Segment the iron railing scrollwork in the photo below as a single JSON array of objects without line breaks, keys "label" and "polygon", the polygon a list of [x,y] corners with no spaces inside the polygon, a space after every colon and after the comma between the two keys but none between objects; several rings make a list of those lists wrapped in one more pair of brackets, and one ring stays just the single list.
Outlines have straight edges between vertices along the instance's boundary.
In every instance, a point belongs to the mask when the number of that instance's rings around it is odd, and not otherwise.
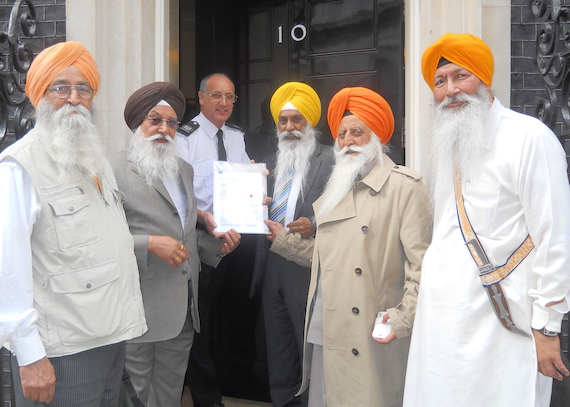
[{"label": "iron railing scrollwork", "polygon": [[536,28],[536,66],[545,86],[547,95],[538,97],[535,103],[535,115],[556,133],[566,153],[567,158],[570,162],[570,0],[530,0],[532,13],[538,22]]},{"label": "iron railing scrollwork", "polygon": [[32,47],[26,41],[35,34],[37,24],[35,8],[31,0],[15,0],[10,13],[9,21],[3,23],[4,25],[0,31],[0,151],[24,135],[34,124],[34,109],[24,93],[25,79],[33,57]]},{"label": "iron railing scrollwork", "polygon": [[[539,21],[536,32],[536,64],[547,90],[548,98],[540,97],[536,104],[536,116],[555,132],[558,137],[566,153],[567,161],[570,161],[570,0],[530,0],[533,16]],[[564,354],[569,355],[569,314],[565,314],[562,326],[561,347]],[[553,389],[553,396],[551,406],[563,405],[558,401],[566,390],[556,383]],[[562,404],[567,406],[567,400]]]}]

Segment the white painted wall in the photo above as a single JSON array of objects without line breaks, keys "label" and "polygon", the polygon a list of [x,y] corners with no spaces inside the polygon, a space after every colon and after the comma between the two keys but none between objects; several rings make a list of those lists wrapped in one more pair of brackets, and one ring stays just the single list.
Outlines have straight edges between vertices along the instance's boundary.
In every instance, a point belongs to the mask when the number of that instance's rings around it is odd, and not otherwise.
[{"label": "white painted wall", "polygon": [[92,54],[98,65],[101,77],[100,87],[94,101],[97,123],[109,152],[116,152],[125,148],[127,137],[130,132],[124,121],[123,112],[126,101],[131,94],[143,85],[156,81],[165,81],[178,82],[178,0],[66,0],[67,21],[66,19],[67,39],[82,42]]}]

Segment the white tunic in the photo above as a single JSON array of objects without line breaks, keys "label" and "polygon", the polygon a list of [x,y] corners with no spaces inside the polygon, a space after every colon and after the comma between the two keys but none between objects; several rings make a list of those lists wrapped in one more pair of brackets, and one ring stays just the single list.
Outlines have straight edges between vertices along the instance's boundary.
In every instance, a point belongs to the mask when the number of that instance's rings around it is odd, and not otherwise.
[{"label": "white tunic", "polygon": [[[459,227],[454,197],[437,208],[432,242],[423,260],[419,299],[409,358],[403,407],[533,407],[550,405],[551,379],[538,373],[534,339],[509,332],[500,325],[478,277],[478,270],[465,245]],[[488,151],[480,171],[475,177],[463,181],[463,192],[467,214],[491,262],[496,266],[502,265],[530,233],[535,247],[529,255],[501,284],[507,297],[515,323],[530,334],[531,328],[559,331],[563,314],[568,311],[568,296],[570,281],[570,190],[566,173],[566,156],[556,136],[537,119],[505,109],[495,97],[491,112],[491,131],[486,142]],[[547,308],[546,303],[564,299],[563,303]]]}]

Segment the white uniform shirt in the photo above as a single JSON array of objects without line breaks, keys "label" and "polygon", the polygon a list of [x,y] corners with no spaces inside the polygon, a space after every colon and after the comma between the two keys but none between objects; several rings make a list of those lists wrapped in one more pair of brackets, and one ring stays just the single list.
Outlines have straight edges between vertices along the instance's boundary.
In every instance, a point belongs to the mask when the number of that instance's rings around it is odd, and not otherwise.
[{"label": "white uniform shirt", "polygon": [[[200,127],[187,137],[178,133],[175,139],[176,143],[176,148],[179,156],[192,165],[194,170],[194,190],[197,201],[197,208],[203,211],[213,212],[213,162],[218,160],[218,143],[216,135],[218,128],[212,123],[201,113],[192,120],[199,123]],[[245,150],[244,133],[237,129],[229,127],[225,123],[221,129],[224,135],[224,143],[227,155],[227,161],[237,163],[249,163],[250,160]]]},{"label": "white uniform shirt", "polygon": [[[462,180],[466,212],[491,262],[496,266],[501,266],[530,233],[535,246],[528,257],[501,283],[515,323],[531,335],[527,337],[507,331],[497,319],[478,275],[478,270],[466,247],[459,227],[454,196],[437,206],[432,242],[423,259],[419,299],[413,331],[405,386],[404,407],[490,407],[509,406],[526,407],[549,406],[551,379],[537,373],[537,358],[531,327],[559,331],[563,314],[569,310],[568,299],[570,276],[570,191],[566,172],[566,156],[556,136],[542,123],[536,119],[507,109],[495,98],[491,111],[491,128],[485,147],[489,150],[478,174],[471,179]],[[550,308],[545,304],[566,298],[563,302]]]},{"label": "white uniform shirt", "polygon": [[14,159],[6,158],[0,164],[0,223],[0,247],[1,253],[11,253],[11,256],[0,256],[0,346],[9,339],[11,346],[18,355],[18,362],[21,366],[30,364],[46,356],[45,349],[35,324],[37,317],[37,313],[33,306],[33,294],[31,244],[30,239],[34,223],[38,218],[41,207],[40,199],[34,186],[26,171]]}]

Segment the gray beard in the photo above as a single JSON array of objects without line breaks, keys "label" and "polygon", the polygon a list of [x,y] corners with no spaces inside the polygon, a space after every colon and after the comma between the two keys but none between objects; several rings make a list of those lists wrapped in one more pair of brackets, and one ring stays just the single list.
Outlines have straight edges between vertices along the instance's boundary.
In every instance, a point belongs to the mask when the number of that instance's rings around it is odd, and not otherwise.
[{"label": "gray beard", "polygon": [[282,132],[277,134],[278,140],[278,149],[276,159],[276,167],[274,172],[275,176],[275,186],[279,185],[286,177],[287,172],[292,168],[296,174],[301,174],[301,196],[305,188],[307,174],[311,164],[310,159],[316,148],[317,144],[317,133],[308,123],[303,132],[293,131],[291,133],[301,138],[297,140],[288,140],[284,138],[291,132]]},{"label": "gray beard", "polygon": [[134,133],[127,151],[127,157],[139,174],[144,178],[148,185],[152,186],[154,183],[168,179],[174,180],[178,183],[179,161],[173,140],[169,135],[163,136],[168,142],[164,143],[153,142],[154,139],[163,137],[161,134],[156,134],[150,137],[145,137],[140,126]]},{"label": "gray beard", "polygon": [[36,109],[36,128],[43,143],[60,170],[60,180],[66,182],[77,179],[78,175],[83,176],[100,176],[106,161],[104,149],[94,122],[93,112],[80,104],[76,105],[66,104],[57,110],[46,100],[42,98]]},{"label": "gray beard", "polygon": [[[356,146],[344,147],[341,151],[338,146],[338,138],[334,145],[335,159],[335,165],[322,195],[320,205],[316,213],[317,220],[327,214],[337,206],[340,202],[354,187],[359,176],[365,176],[372,168],[377,163],[383,164],[383,147],[376,135],[372,134],[370,141],[366,144],[360,147]],[[360,152],[355,155],[347,154],[348,150]]]},{"label": "gray beard", "polygon": [[453,192],[454,159],[457,164],[461,179],[466,180],[474,176],[481,168],[486,150],[483,144],[488,130],[486,125],[490,107],[488,89],[483,83],[475,95],[462,94],[454,99],[469,102],[460,109],[444,108],[452,102],[452,98],[446,98],[440,104],[436,104],[434,112],[431,138],[429,144],[429,186],[432,198],[432,203],[435,209],[449,199]]}]

